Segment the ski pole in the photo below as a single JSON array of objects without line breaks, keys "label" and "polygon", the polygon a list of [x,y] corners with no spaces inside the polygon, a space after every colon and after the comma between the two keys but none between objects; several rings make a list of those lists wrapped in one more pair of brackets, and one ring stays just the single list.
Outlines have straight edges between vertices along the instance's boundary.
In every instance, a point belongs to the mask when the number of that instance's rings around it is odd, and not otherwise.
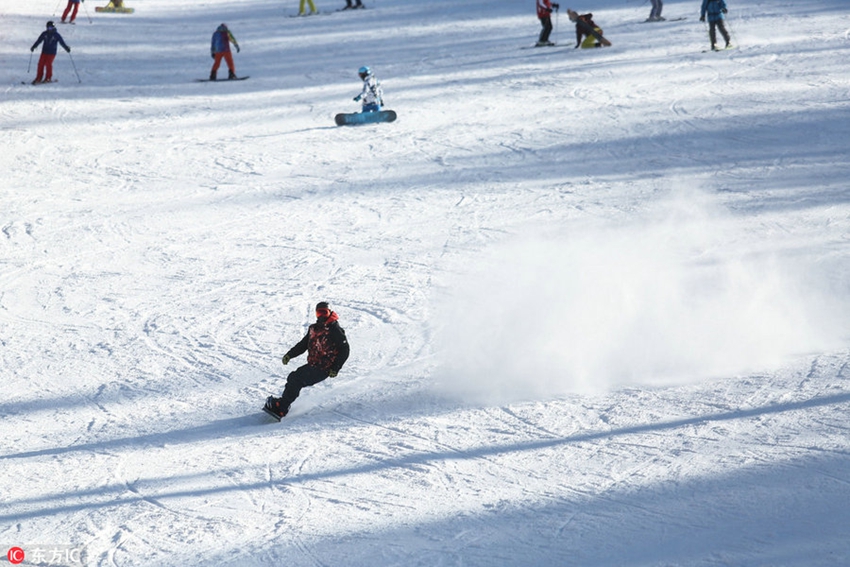
[{"label": "ski pole", "polygon": [[725,21],[730,38],[730,43],[734,46],[738,44],[738,42],[734,32],[729,18],[726,18]]},{"label": "ski pole", "polygon": [[556,16],[555,20],[554,37],[554,43],[557,43],[558,31],[558,24],[559,8],[555,9]]},{"label": "ski pole", "polygon": [[31,71],[31,65],[33,57],[34,51],[31,51],[31,57],[30,55],[28,66],[27,73],[28,75]]},{"label": "ski pole", "polygon": [[78,79],[79,84],[80,83],[82,82],[79,74],[76,67],[73,57],[70,52],[69,50],[68,53],[70,59],[72,63],[72,66]]},{"label": "ski pole", "polygon": [[85,4],[84,0],[82,1],[87,18],[90,24],[94,23],[93,22],[92,19],[89,14],[87,7]]},{"label": "ski pole", "polygon": [[61,0],[58,1],[53,13],[53,17],[55,17],[57,13],[59,7],[61,3]]}]

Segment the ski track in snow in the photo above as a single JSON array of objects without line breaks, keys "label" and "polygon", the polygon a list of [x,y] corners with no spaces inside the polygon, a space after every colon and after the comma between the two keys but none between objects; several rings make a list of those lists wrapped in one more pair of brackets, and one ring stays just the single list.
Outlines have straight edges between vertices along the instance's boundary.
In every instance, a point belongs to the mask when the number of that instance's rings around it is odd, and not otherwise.
[{"label": "ski track in snow", "polygon": [[[4,395],[0,405],[0,553],[13,546],[70,545],[82,549],[86,565],[333,565],[830,566],[850,563],[848,321],[850,269],[848,11],[839,0],[778,5],[758,0],[728,7],[735,50],[711,54],[696,3],[665,3],[665,16],[688,19],[642,26],[646,7],[600,0],[591,7],[613,48],[574,51],[568,18],[556,13],[555,39],[567,48],[523,49],[540,31],[528,2],[386,0],[326,17],[290,18],[296,3],[210,1],[203,8],[156,0],[139,3],[133,16],[79,13],[77,26],[60,26],[81,80],[61,50],[54,65],[55,85],[30,86],[37,58],[26,53],[54,5],[0,1],[0,127],[3,209],[0,218],[0,348]],[[353,355],[339,376],[304,391],[283,423],[273,423],[258,409],[267,395],[280,393],[289,370],[279,357],[303,335],[318,300],[331,302],[350,338]],[[399,120],[392,124],[337,129],[332,115],[356,110],[357,67],[372,65]],[[209,72],[208,37],[225,20],[240,42],[238,83],[196,83]]]}]

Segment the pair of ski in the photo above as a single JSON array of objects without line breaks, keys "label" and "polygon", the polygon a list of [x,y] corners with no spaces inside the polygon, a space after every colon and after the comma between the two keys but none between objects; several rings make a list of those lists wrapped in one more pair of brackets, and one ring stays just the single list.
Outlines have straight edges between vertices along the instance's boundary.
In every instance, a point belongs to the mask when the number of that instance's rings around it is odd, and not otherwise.
[{"label": "pair of ski", "polygon": [[224,78],[220,79],[196,79],[197,82],[221,82],[236,81],[240,81],[245,80],[249,78],[249,76],[244,76],[242,77],[238,77],[227,79]]}]

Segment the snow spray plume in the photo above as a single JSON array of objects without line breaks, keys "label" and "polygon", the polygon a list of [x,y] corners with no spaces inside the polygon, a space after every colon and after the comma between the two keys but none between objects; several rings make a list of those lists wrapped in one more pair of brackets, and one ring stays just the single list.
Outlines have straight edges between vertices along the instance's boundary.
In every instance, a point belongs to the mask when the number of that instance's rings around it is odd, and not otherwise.
[{"label": "snow spray plume", "polygon": [[623,226],[583,227],[571,234],[526,239],[496,246],[478,272],[466,275],[438,312],[446,314],[438,347],[443,362],[434,385],[440,391],[473,402],[494,403],[543,398],[566,393],[601,393],[620,386],[658,386],[693,382],[775,368],[794,355],[838,347],[846,330],[847,301],[819,287],[824,269],[815,259],[776,255],[776,246],[749,235],[740,219],[716,213],[696,194],[667,204],[644,220]]}]

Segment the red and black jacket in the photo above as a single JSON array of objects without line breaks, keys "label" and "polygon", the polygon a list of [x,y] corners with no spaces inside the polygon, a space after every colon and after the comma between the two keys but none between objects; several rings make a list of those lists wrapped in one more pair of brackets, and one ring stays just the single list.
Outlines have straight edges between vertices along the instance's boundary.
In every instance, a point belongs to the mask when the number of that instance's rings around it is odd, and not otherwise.
[{"label": "red and black jacket", "polygon": [[334,371],[338,372],[349,357],[350,349],[345,332],[338,322],[338,314],[333,312],[324,321],[320,320],[310,326],[304,338],[287,352],[287,356],[294,358],[306,352],[308,353],[307,363],[326,372]]}]

